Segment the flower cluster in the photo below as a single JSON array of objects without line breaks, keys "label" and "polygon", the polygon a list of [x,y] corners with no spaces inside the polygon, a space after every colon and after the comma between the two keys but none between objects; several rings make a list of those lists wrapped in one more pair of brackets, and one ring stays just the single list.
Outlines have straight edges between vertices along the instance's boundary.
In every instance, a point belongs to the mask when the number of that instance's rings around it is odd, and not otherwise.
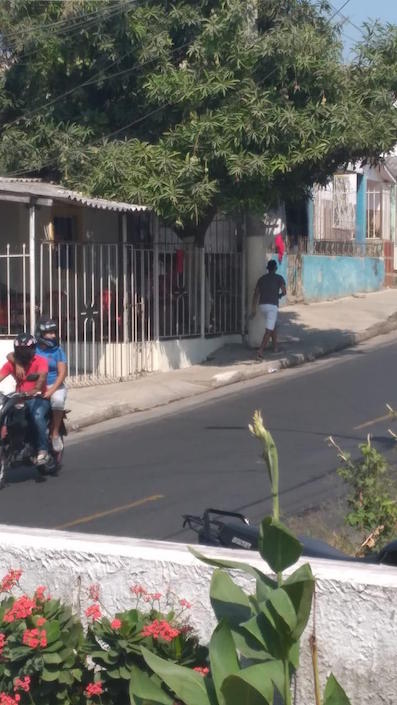
[{"label": "flower cluster", "polygon": [[23,595],[15,601],[12,607],[4,614],[3,621],[9,623],[13,622],[19,619],[24,619],[31,615],[33,611],[36,607],[36,601],[31,599],[27,596]]},{"label": "flower cluster", "polygon": [[198,666],[193,669],[195,671],[204,677],[209,674],[209,668],[207,667],[202,667]]},{"label": "flower cluster", "polygon": [[50,599],[50,597],[45,595],[46,591],[47,593],[47,588],[44,586],[38,586],[36,589],[34,596],[37,601],[40,602]]},{"label": "flower cluster", "polygon": [[45,630],[40,630],[36,628],[32,629],[25,629],[23,636],[23,644],[32,648],[46,648],[47,644],[47,636]]},{"label": "flower cluster", "polygon": [[103,689],[102,682],[100,681],[96,681],[98,682],[88,684],[84,692],[85,695],[90,698],[97,696],[99,696],[103,693]]},{"label": "flower cluster", "polygon": [[0,592],[10,592],[15,586],[19,581],[22,574],[22,570],[17,570],[11,569],[3,578],[0,583]]},{"label": "flower cluster", "polygon": [[172,626],[168,621],[164,620],[159,621],[157,619],[147,625],[145,625],[141,633],[142,637],[151,637],[154,639],[162,639],[169,642],[175,638],[179,636],[180,632],[177,628],[172,627]]},{"label": "flower cluster", "polygon": [[87,608],[85,612],[86,616],[94,621],[98,620],[102,617],[100,605],[96,603],[94,603]]},{"label": "flower cluster", "polygon": [[180,606],[185,609],[189,609],[193,606],[187,600],[183,598],[184,599],[180,599],[179,602]]},{"label": "flower cluster", "polygon": [[14,687],[15,691],[22,690],[20,691],[29,692],[30,690],[31,678],[28,676],[26,676],[22,679],[17,677],[14,681]]},{"label": "flower cluster", "polygon": [[91,584],[89,588],[89,595],[91,600],[95,602],[98,602],[100,597],[100,586],[97,584]]},{"label": "flower cluster", "polygon": [[130,587],[130,590],[132,594],[138,597],[142,596],[147,595],[147,591],[143,586],[139,585],[135,585]]},{"label": "flower cluster", "polygon": [[121,620],[114,618],[111,623],[111,625],[110,625],[112,629],[117,630],[121,628],[122,624]]},{"label": "flower cluster", "polygon": [[2,653],[5,645],[6,643],[6,636],[4,633],[0,632],[0,657]]},{"label": "flower cluster", "polygon": [[14,694],[14,697],[4,692],[0,692],[0,705],[18,705],[18,704],[20,700],[20,695],[18,694]]}]

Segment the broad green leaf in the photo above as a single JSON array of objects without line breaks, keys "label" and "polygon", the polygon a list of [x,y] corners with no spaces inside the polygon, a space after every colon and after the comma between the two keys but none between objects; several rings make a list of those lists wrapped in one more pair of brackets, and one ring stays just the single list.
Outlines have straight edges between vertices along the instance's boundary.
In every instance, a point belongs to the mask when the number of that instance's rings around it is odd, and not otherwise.
[{"label": "broad green leaf", "polygon": [[261,649],[267,653],[269,658],[282,659],[285,655],[285,650],[282,639],[276,628],[275,623],[271,614],[263,611],[260,614],[253,617],[245,623],[241,624],[241,628],[247,631],[250,636],[254,638],[259,645]]},{"label": "broad green leaf", "polygon": [[49,645],[58,640],[60,636],[60,629],[58,621],[52,621],[50,622],[46,622],[43,628],[45,630],[47,637],[47,641]]},{"label": "broad green leaf", "polygon": [[297,618],[293,604],[285,590],[282,587],[271,592],[266,603],[274,616],[276,628],[280,629],[283,634],[290,636],[295,628],[297,623]]},{"label": "broad green leaf", "polygon": [[250,575],[254,578],[264,582],[264,584],[270,587],[277,587],[277,583],[269,577],[254,567],[244,562],[229,560],[220,560],[208,558],[192,547],[190,545],[189,550],[194,556],[201,561],[213,567],[235,569],[240,570]]},{"label": "broad green leaf", "polygon": [[58,670],[51,670],[44,668],[41,673],[41,678],[45,681],[51,682],[54,681],[58,681],[60,676],[60,671]]},{"label": "broad green leaf", "polygon": [[295,628],[292,633],[295,639],[299,639],[303,632],[307,624],[310,615],[315,584],[314,577],[309,565],[305,564],[298,569],[283,582],[283,589],[286,591],[294,606],[297,618],[297,622]]},{"label": "broad green leaf", "polygon": [[247,668],[243,670],[238,674],[228,676],[223,683],[222,690],[227,705],[273,705],[274,688],[273,681],[270,674],[270,670],[263,667],[267,664],[259,664]]},{"label": "broad green leaf", "polygon": [[218,700],[221,705],[225,702],[221,691],[221,687],[224,680],[228,675],[238,673],[240,669],[234,641],[229,627],[226,622],[221,622],[214,631],[211,638],[209,649],[211,672]]},{"label": "broad green leaf", "polygon": [[301,543],[296,538],[282,523],[271,518],[267,517],[261,522],[258,548],[261,555],[275,573],[281,572],[293,564],[298,560],[302,553],[303,548]]},{"label": "broad green leaf", "polygon": [[351,703],[345,692],[333,675],[331,674],[328,679],[326,685],[324,696],[324,700],[323,705],[351,705]]},{"label": "broad green leaf", "polygon": [[173,701],[148,675],[136,667],[134,666],[132,670],[129,692],[131,705],[158,705],[172,705]]},{"label": "broad green leaf", "polygon": [[191,669],[178,665],[157,656],[143,647],[141,649],[144,659],[148,665],[166,684],[176,695],[178,699],[182,700],[187,705],[210,705],[210,702],[205,682],[205,678],[200,674]]},{"label": "broad green leaf", "polygon": [[44,652],[43,655],[43,659],[44,663],[53,664],[58,664],[62,663],[62,659],[60,655],[57,653],[48,653]]},{"label": "broad green leaf", "polygon": [[213,574],[210,589],[210,600],[218,621],[226,618],[231,626],[236,626],[250,618],[252,611],[248,597],[242,589],[234,583],[231,577],[225,572],[217,569]]}]

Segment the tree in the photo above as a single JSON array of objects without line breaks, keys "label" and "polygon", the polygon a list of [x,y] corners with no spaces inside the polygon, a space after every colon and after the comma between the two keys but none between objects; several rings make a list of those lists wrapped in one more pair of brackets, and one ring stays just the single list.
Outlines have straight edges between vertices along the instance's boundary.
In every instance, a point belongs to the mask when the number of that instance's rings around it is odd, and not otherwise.
[{"label": "tree", "polygon": [[368,29],[370,39],[359,48],[355,61],[346,66],[342,61],[338,30],[330,21],[328,5],[301,0],[109,0],[13,1],[0,0],[0,21],[5,71],[0,104],[0,166],[3,173],[28,173],[57,180],[94,195],[149,204],[171,225],[200,240],[215,212],[261,211],[281,200],[301,197],[314,182],[324,182],[339,166],[362,158],[373,160],[393,146],[397,134],[395,69],[397,64],[396,27]]}]

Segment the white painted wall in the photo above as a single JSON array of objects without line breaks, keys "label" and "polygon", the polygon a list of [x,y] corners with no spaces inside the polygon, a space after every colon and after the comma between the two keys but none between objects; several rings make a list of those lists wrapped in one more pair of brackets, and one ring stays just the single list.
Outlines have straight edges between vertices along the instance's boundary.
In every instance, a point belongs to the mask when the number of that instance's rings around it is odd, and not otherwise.
[{"label": "white painted wall", "polygon": [[[76,611],[86,609],[89,584],[101,583],[103,607],[111,617],[118,610],[133,606],[129,589],[132,584],[143,584],[152,592],[172,590],[178,597],[187,598],[193,605],[191,621],[203,640],[208,640],[215,623],[208,596],[211,569],[194,558],[183,544],[101,536],[0,526],[0,578],[9,568],[20,568],[24,571],[21,583],[24,590],[31,592],[39,584],[46,584],[51,593],[72,603]],[[395,665],[397,657],[397,569],[378,566],[311,559],[310,563],[317,578],[317,635],[321,680],[323,685],[331,669],[350,696],[352,705],[396,705],[396,686]],[[302,637],[302,654],[294,705],[308,705],[314,702],[310,654],[308,646],[309,629]],[[263,570],[263,563],[256,553],[205,548],[205,554],[245,561]],[[245,588],[250,588],[251,580],[239,574],[238,581]]]},{"label": "white painted wall", "polygon": [[[13,351],[13,339],[0,339],[0,368],[7,362],[6,358],[7,354]],[[10,377],[9,377],[0,383],[0,391],[6,394],[13,392],[15,389],[15,381]]]},{"label": "white painted wall", "polygon": [[[256,284],[260,276],[266,273],[266,264],[270,257],[270,253],[274,252],[274,237],[280,232],[285,233],[286,224],[285,211],[282,206],[278,211],[271,212],[261,220],[250,217],[247,224],[246,258],[247,266],[247,290],[246,294],[247,298],[247,308],[248,316],[251,312],[251,307],[252,299]],[[263,337],[265,329],[263,317],[258,310],[253,320],[248,319],[248,343],[250,347],[258,347]]]},{"label": "white painted wall", "polygon": [[173,369],[185,368],[205,361],[210,354],[227,344],[241,343],[241,335],[227,335],[211,338],[191,338],[170,340],[153,343],[153,369],[157,371],[166,372]]}]

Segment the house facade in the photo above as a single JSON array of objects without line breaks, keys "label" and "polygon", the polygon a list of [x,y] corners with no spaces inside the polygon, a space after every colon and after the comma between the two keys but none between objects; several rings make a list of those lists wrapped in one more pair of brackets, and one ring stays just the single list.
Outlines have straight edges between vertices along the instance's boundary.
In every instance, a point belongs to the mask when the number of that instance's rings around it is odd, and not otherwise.
[{"label": "house facade", "polygon": [[228,341],[240,341],[243,330],[244,294],[243,235],[241,226],[230,219],[217,217],[207,231],[203,248],[181,239],[143,206],[89,198],[55,185],[35,181],[2,178],[0,182],[0,338],[2,349],[8,352],[12,338],[21,330],[34,330],[38,315],[48,315],[57,319],[68,357],[70,380],[76,384],[129,378],[141,372],[172,369],[201,361],[216,348]]}]

